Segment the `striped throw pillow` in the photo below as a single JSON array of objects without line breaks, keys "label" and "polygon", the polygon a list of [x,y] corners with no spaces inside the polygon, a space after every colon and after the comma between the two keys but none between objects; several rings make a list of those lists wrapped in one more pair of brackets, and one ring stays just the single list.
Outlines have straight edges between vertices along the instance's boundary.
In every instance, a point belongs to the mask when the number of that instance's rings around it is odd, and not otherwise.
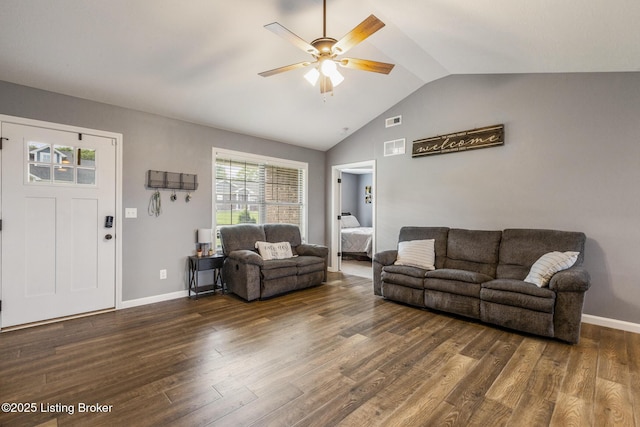
[{"label": "striped throw pillow", "polygon": [[399,242],[397,260],[393,263],[396,265],[412,266],[428,270],[435,270],[435,262],[434,239],[428,239],[426,240],[415,240]]},{"label": "striped throw pillow", "polygon": [[542,255],[534,264],[531,268],[529,273],[524,281],[534,284],[539,287],[547,287],[551,278],[556,272],[567,269],[574,265],[578,257],[579,253],[570,251],[566,252],[553,251]]}]

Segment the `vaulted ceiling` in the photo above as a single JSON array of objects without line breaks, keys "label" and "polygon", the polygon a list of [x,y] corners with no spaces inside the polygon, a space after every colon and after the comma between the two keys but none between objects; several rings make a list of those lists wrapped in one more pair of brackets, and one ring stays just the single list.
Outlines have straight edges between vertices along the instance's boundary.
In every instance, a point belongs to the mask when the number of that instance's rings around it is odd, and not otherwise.
[{"label": "vaulted ceiling", "polygon": [[265,78],[257,73],[312,58],[262,26],[276,21],[308,42],[322,36],[322,0],[0,0],[0,80],[15,83],[325,151],[428,82],[453,74],[640,71],[640,4],[639,0],[327,0],[327,36],[339,39],[372,13],[387,25],[350,51],[347,56],[397,64],[389,75],[340,68],[346,80],[327,97],[303,79],[304,68]]}]

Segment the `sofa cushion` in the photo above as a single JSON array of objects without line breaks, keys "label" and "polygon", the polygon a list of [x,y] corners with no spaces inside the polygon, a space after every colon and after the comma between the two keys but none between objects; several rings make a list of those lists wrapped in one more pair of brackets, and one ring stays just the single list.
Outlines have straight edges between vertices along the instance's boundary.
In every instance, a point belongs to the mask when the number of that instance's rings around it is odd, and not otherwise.
[{"label": "sofa cushion", "polygon": [[497,279],[481,284],[480,297],[482,301],[492,302],[509,306],[525,308],[534,311],[553,313],[554,311],[556,292],[545,288],[540,288],[530,283],[518,280],[506,279]]},{"label": "sofa cushion", "polygon": [[435,290],[431,290],[424,293],[424,303],[427,308],[430,308],[460,315],[476,319],[480,319],[480,300],[476,297],[472,297],[464,295],[458,295],[447,292],[442,292]]},{"label": "sofa cushion", "polygon": [[542,336],[554,337],[554,315],[551,313],[529,310],[526,308],[511,306],[485,301],[480,301],[480,320],[489,323],[512,329]]},{"label": "sofa cushion", "polygon": [[547,287],[550,279],[556,272],[568,269],[576,262],[579,253],[571,251],[563,252],[554,251],[545,254],[538,259],[533,265],[529,273],[525,279],[525,282],[532,283],[539,287]]},{"label": "sofa cushion", "polygon": [[292,267],[296,267],[297,265],[296,258],[287,258],[289,259],[271,260],[265,260],[263,263],[262,270],[268,270],[285,268]]},{"label": "sofa cushion", "polygon": [[397,258],[394,264],[396,265],[411,266],[421,268],[427,270],[435,270],[435,265],[434,239],[425,239],[423,240],[416,240],[402,241],[398,243],[398,251]]},{"label": "sofa cushion", "polygon": [[289,259],[279,260],[273,260],[265,261],[262,267],[261,272],[261,277],[265,280],[270,280],[288,277],[290,276],[295,278],[297,276],[298,270],[296,263],[293,257]]},{"label": "sofa cushion", "polygon": [[266,261],[261,271],[262,277],[265,280],[270,280],[280,278],[288,277],[290,276],[296,278],[298,270],[295,263],[289,264],[284,264],[277,267],[273,265],[269,266],[269,264],[275,263],[279,263],[282,261],[290,261],[288,260],[274,260],[270,261]]},{"label": "sofa cushion", "polygon": [[383,282],[382,287],[382,295],[386,298],[395,301],[397,301],[419,307],[424,307],[424,294],[423,290],[410,287]]},{"label": "sofa cushion", "polygon": [[435,290],[447,293],[453,295],[462,295],[476,298],[480,298],[481,285],[476,283],[463,282],[451,280],[432,278],[427,278],[424,282],[425,293],[428,294],[430,291]]},{"label": "sofa cushion", "polygon": [[434,239],[435,261],[435,265],[436,269],[443,268],[445,258],[447,255],[447,237],[449,228],[445,227],[427,227],[405,226],[400,229],[399,236],[399,241],[417,240]]},{"label": "sofa cushion", "polygon": [[451,229],[448,234],[447,245],[447,256],[444,263],[444,268],[475,271],[495,278],[498,261],[498,253],[502,232],[498,231],[471,230],[459,229]]},{"label": "sofa cushion", "polygon": [[383,266],[383,272],[396,274],[400,274],[412,277],[420,278],[420,279],[424,278],[428,270],[412,266],[394,265]]},{"label": "sofa cushion", "polygon": [[541,229],[504,229],[500,245],[499,262],[496,273],[496,278],[513,279],[523,280],[529,272],[532,265],[543,255],[548,252],[557,251],[563,252],[570,251],[581,252],[574,265],[578,266],[582,264],[584,255],[584,246],[586,238],[584,233]]},{"label": "sofa cushion", "polygon": [[494,279],[492,277],[484,274],[471,271],[452,269],[444,269],[439,269],[441,270],[428,271],[424,274],[426,278],[434,278],[458,281],[463,282],[480,284]]},{"label": "sofa cushion", "polygon": [[263,226],[265,238],[263,240],[270,242],[277,242],[288,241],[291,245],[294,255],[297,253],[295,248],[302,243],[301,238],[300,231],[297,225],[289,224],[264,224]]},{"label": "sofa cushion", "polygon": [[254,224],[237,224],[239,225],[226,226],[220,227],[220,234],[222,247],[224,255],[229,256],[230,253],[237,250],[246,250],[255,251],[255,245],[256,241],[266,241],[265,234],[262,226]]},{"label": "sofa cushion", "polygon": [[311,256],[299,256],[294,259],[296,262],[297,270],[297,274],[301,275],[325,270],[324,259],[319,257]]},{"label": "sofa cushion", "polygon": [[[424,277],[417,277],[400,273],[390,271],[385,268],[381,274],[381,279],[383,286],[385,283],[390,284],[394,284],[398,285],[412,288],[417,289],[422,291],[424,288]],[[407,268],[412,268],[410,267],[404,267]]]}]

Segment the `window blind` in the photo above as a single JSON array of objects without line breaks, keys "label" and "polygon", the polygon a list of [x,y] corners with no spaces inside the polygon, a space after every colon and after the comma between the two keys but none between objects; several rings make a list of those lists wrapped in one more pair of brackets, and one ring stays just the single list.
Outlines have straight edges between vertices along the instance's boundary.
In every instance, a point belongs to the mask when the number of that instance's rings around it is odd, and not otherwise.
[{"label": "window blind", "polygon": [[248,223],[262,224],[267,223],[286,223],[298,225],[304,238],[304,220],[306,216],[305,192],[306,167],[292,167],[274,163],[272,159],[261,160],[258,156],[249,159],[222,153],[215,156],[215,183],[214,190],[215,220],[216,228],[225,225]]}]

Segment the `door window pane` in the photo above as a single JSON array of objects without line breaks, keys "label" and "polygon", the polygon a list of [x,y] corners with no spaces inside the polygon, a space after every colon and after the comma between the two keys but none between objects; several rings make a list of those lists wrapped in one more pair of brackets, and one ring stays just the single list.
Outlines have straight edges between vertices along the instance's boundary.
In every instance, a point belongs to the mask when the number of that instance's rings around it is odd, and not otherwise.
[{"label": "door window pane", "polygon": [[56,145],[54,147],[54,152],[52,160],[53,164],[59,164],[71,166],[75,165],[75,155],[73,147]]},{"label": "door window pane", "polygon": [[77,168],[77,183],[85,185],[96,185],[96,173],[95,169]]},{"label": "door window pane", "polygon": [[82,166],[88,168],[95,168],[96,156],[96,152],[94,149],[82,148],[78,148],[78,160],[77,165]]},{"label": "door window pane", "polygon": [[51,182],[51,168],[49,165],[41,164],[29,164],[29,173],[28,182]]},{"label": "door window pane", "polygon": [[47,163],[51,161],[51,148],[50,144],[43,143],[30,141],[28,144],[29,156],[29,161],[32,162],[47,162]]},{"label": "door window pane", "polygon": [[73,183],[74,181],[74,168],[70,167],[60,166],[54,166],[54,181],[58,182]]}]

